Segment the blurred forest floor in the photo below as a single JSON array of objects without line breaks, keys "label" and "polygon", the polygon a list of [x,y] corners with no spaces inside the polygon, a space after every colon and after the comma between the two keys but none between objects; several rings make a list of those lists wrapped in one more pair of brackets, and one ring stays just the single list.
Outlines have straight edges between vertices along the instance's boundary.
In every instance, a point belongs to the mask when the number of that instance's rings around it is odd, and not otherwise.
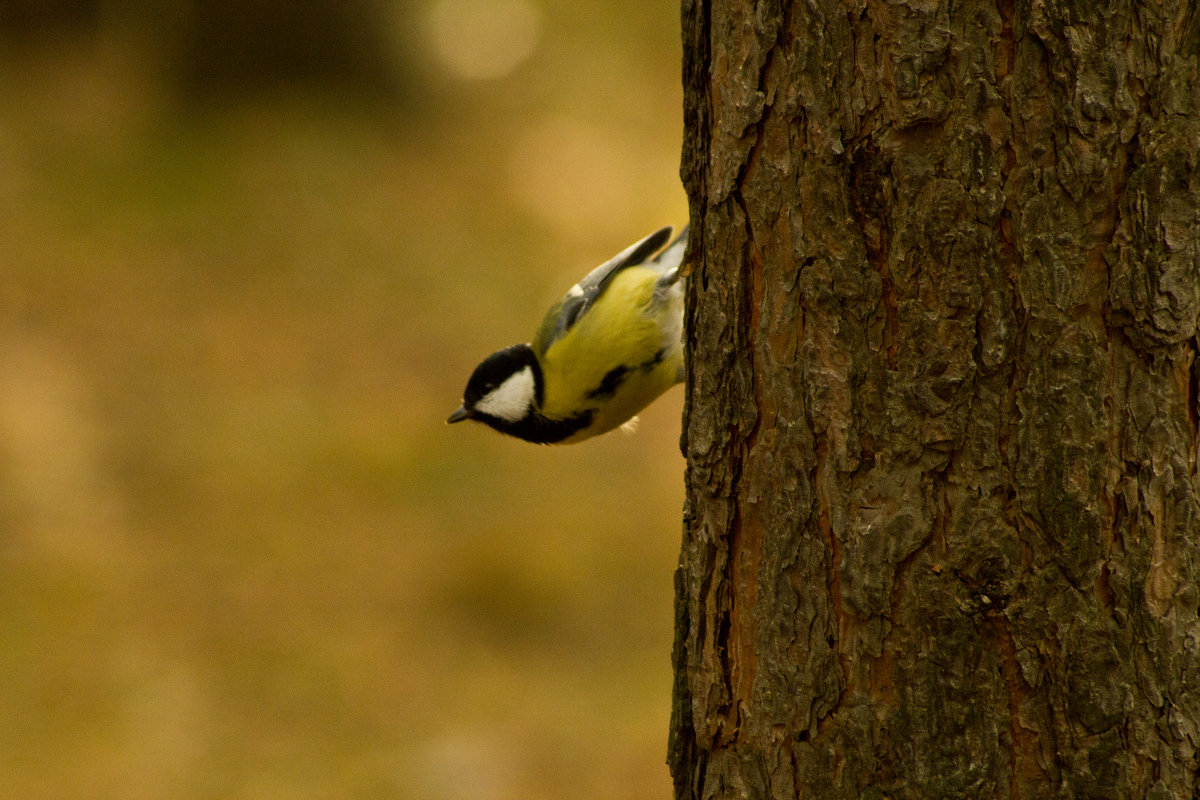
[{"label": "blurred forest floor", "polygon": [[[327,81],[281,67],[265,81],[258,61],[205,84],[220,48],[192,72],[166,67],[164,42],[103,16],[45,36],[10,23],[0,59],[0,582],[0,797],[48,798],[472,798],[666,798],[672,599],[682,500],[678,389],[644,413],[639,431],[564,448],[535,448],[476,426],[444,426],[476,361],[496,348],[529,338],[546,306],[589,268],[661,224],[682,224],[687,209],[677,175],[680,129],[678,8],[670,4],[553,2],[444,0],[379,6],[393,53]],[[267,48],[269,41],[249,34],[231,48]],[[484,40],[459,36],[484,14]],[[519,37],[489,56],[479,41]],[[12,21],[16,3],[0,2],[0,27]],[[388,63],[388,80],[361,81]]]}]

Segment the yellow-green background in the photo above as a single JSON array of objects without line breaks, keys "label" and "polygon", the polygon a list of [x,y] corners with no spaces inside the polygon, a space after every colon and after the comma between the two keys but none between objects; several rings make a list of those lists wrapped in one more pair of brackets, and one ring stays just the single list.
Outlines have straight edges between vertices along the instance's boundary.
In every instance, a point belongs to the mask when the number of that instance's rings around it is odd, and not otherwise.
[{"label": "yellow-green background", "polygon": [[491,350],[528,338],[546,306],[587,269],[661,224],[682,223],[678,5],[667,3],[541,1],[536,48],[506,76],[474,81],[454,74],[429,43],[426,3],[386,4],[397,81],[386,89],[280,80],[195,88],[166,68],[173,50],[129,14],[43,35],[22,28],[0,47],[0,798],[447,798],[667,798],[671,787],[664,761],[669,708],[672,581],[682,500],[678,388],[644,414],[639,432],[556,449],[507,440],[478,425],[445,426],[472,366]]}]

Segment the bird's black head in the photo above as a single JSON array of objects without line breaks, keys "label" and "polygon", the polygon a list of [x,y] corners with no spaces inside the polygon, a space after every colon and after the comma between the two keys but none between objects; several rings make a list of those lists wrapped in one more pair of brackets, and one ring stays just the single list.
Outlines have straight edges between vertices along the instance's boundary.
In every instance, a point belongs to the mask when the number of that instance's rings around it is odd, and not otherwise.
[{"label": "bird's black head", "polygon": [[466,419],[476,419],[500,429],[505,425],[511,425],[535,412],[542,400],[542,374],[533,350],[528,344],[518,344],[493,353],[477,366],[469,380],[463,395],[463,406],[450,416],[449,422],[457,422]]},{"label": "bird's black head", "polygon": [[464,392],[463,405],[448,418],[450,423],[471,419],[481,422],[502,433],[536,443],[547,444],[565,441],[590,424],[595,412],[589,409],[563,419],[549,419],[541,413],[543,394],[543,374],[532,348],[527,344],[520,344],[498,351],[487,358],[475,369]]}]

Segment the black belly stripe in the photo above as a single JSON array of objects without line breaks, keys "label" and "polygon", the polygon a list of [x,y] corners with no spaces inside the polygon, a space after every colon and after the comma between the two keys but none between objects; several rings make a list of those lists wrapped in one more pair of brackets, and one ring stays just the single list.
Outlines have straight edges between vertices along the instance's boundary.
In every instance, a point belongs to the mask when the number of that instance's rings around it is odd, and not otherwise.
[{"label": "black belly stripe", "polygon": [[657,351],[651,359],[639,365],[640,369],[647,372],[651,370],[656,366],[662,363],[665,359],[667,352],[668,351],[664,348]]},{"label": "black belly stripe", "polygon": [[624,381],[629,371],[627,367],[623,366],[619,366],[610,370],[604,377],[598,387],[588,392],[587,397],[590,399],[609,398],[613,396]]}]

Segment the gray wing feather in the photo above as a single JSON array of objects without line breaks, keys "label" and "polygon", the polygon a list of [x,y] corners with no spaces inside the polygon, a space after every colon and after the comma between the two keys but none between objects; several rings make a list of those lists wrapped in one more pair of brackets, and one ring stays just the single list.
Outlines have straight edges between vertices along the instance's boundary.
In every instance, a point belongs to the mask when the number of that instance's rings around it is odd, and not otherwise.
[{"label": "gray wing feather", "polygon": [[550,311],[535,338],[534,349],[540,354],[570,329],[591,304],[599,298],[615,276],[623,269],[643,264],[668,241],[673,229],[668,226],[657,231],[634,244],[590,272],[566,294],[557,306]]}]

